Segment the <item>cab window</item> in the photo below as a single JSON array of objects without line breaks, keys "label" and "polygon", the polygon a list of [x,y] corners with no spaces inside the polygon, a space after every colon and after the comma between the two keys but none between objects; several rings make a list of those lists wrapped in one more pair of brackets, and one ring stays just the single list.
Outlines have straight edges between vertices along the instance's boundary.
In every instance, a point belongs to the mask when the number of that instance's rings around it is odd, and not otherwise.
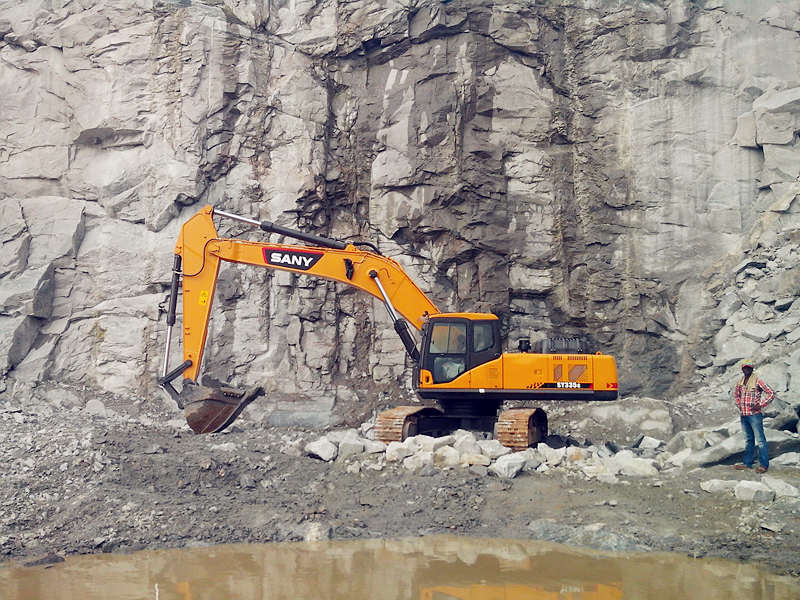
[{"label": "cab window", "polygon": [[448,324],[435,324],[431,333],[430,352],[433,358],[433,375],[434,383],[442,383],[451,381],[466,371],[466,323],[450,323]]},{"label": "cab window", "polygon": [[436,354],[463,354],[466,350],[466,325],[459,323],[454,323],[450,324],[435,324],[433,330],[431,338],[430,352]]},{"label": "cab window", "polygon": [[476,322],[473,326],[473,352],[482,352],[491,348],[494,344],[492,323],[486,322]]}]

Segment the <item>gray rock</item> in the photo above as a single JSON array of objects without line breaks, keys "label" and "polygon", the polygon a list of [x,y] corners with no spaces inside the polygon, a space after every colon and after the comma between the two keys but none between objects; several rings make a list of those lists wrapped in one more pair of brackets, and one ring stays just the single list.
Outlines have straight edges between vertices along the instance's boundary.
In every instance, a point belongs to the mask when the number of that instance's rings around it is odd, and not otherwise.
[{"label": "gray rock", "polygon": [[[684,461],[684,467],[689,468],[701,466],[708,466],[728,462],[734,462],[740,457],[744,450],[745,442],[743,433],[739,432],[720,443],[692,455]],[[764,429],[770,457],[800,449],[800,435],[769,429]]]},{"label": "gray rock", "polygon": [[406,470],[414,472],[416,471],[421,472],[427,467],[434,467],[434,453],[430,451],[421,451],[403,460],[403,466]]},{"label": "gray rock", "polygon": [[764,475],[762,478],[762,482],[768,487],[775,492],[776,496],[781,497],[797,498],[800,497],[800,490],[796,487],[776,477]]},{"label": "gray rock", "polygon": [[327,462],[334,460],[337,456],[338,452],[337,446],[326,438],[324,437],[309,443],[305,446],[305,451],[308,456],[315,457]]},{"label": "gray rock", "polygon": [[488,469],[486,466],[478,464],[470,465],[468,471],[472,474],[481,477],[485,477],[488,473]]},{"label": "gray rock", "polygon": [[788,452],[771,459],[770,462],[771,465],[793,466],[800,466],[800,452]]},{"label": "gray rock", "polygon": [[739,481],[712,479],[700,483],[700,488],[705,491],[710,493],[733,492]]},{"label": "gray rock", "polygon": [[365,453],[364,452],[365,445],[359,438],[347,438],[341,440],[338,445],[338,451],[337,458],[342,460]]},{"label": "gray rock", "polygon": [[657,439],[649,436],[644,436],[638,445],[638,448],[654,450],[658,448],[663,445],[663,441]]},{"label": "gray rock", "polygon": [[734,494],[737,499],[747,501],[766,502],[770,502],[774,500],[776,492],[763,483],[745,480],[738,482],[734,488]]},{"label": "gray rock", "polygon": [[85,409],[87,413],[94,416],[105,417],[107,414],[107,410],[103,402],[95,398],[91,398],[87,403]]},{"label": "gray rock", "polygon": [[367,454],[376,454],[385,452],[388,446],[384,442],[373,440],[362,439],[364,446],[364,452]]}]

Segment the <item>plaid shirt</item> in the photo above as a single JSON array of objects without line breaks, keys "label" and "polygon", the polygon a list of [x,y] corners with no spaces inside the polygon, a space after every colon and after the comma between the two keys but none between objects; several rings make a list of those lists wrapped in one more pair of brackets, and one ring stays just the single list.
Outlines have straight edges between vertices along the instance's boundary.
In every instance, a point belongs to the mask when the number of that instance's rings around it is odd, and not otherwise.
[{"label": "plaid shirt", "polygon": [[[741,383],[741,379],[736,385],[734,391],[734,398],[742,416],[747,416],[760,413],[762,408],[766,407],[773,399],[774,395],[774,391],[765,383],[760,378],[756,378],[756,385],[754,389],[746,389]],[[764,394],[764,401],[762,401],[762,390]]]}]

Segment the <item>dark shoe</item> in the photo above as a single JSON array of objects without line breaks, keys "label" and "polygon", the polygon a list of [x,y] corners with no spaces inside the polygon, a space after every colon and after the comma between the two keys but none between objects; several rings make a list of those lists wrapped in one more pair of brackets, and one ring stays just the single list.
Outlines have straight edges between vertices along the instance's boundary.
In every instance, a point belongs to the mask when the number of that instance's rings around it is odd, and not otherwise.
[{"label": "dark shoe", "polygon": [[758,474],[764,473],[768,471],[768,468],[762,467],[763,466],[758,466],[755,470]]},{"label": "dark shoe", "polygon": [[752,467],[742,464],[736,464],[735,466],[734,464],[734,469],[739,470],[745,470],[750,468]]}]

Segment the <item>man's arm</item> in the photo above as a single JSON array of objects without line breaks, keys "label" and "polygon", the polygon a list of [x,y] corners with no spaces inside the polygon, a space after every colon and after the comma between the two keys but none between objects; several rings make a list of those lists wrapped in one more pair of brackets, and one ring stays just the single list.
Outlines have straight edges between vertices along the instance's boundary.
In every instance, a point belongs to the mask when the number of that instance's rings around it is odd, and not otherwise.
[{"label": "man's arm", "polygon": [[757,385],[762,391],[764,395],[762,400],[760,403],[759,408],[763,408],[767,406],[771,403],[774,398],[775,394],[773,390],[762,380],[758,378]]}]

